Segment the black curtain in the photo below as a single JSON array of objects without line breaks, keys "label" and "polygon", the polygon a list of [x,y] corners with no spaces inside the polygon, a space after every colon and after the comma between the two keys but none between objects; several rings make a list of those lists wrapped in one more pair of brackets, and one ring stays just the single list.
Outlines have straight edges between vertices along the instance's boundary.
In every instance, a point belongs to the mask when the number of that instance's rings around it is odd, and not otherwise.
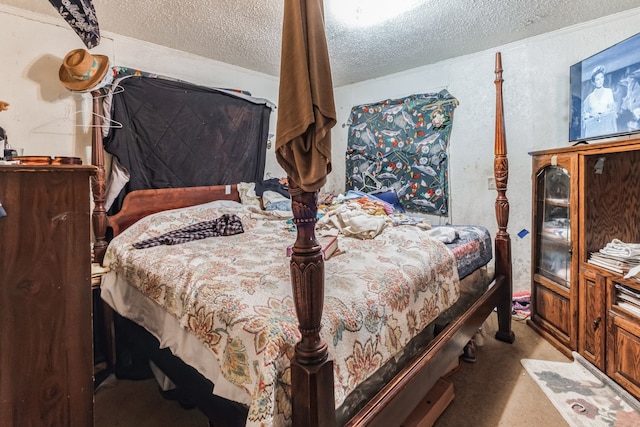
[{"label": "black curtain", "polygon": [[198,86],[178,81],[136,76],[122,79],[119,84],[124,91],[113,95],[111,119],[121,123],[123,127],[112,129],[104,142],[106,151],[117,157],[118,161],[131,173],[130,181],[111,208],[110,213],[116,213],[120,208],[122,199],[127,192],[140,189],[219,185],[263,181],[271,107],[266,101],[239,95],[226,91]]}]

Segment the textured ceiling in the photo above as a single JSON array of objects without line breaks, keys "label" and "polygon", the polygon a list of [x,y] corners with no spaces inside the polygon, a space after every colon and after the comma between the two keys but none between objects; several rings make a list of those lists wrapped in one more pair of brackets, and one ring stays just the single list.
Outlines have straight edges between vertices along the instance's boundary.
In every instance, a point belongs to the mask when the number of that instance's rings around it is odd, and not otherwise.
[{"label": "textured ceiling", "polygon": [[[421,5],[411,11],[377,26],[362,28],[342,23],[331,11],[332,3],[359,0],[325,0],[327,37],[335,87],[353,83],[475,52],[640,6],[640,0],[414,0]],[[93,0],[101,30],[155,43],[275,76],[279,73],[281,26],[284,0],[126,0]],[[5,4],[62,19],[47,0],[0,0],[0,4]],[[385,0],[387,4],[397,4],[400,0]]]}]

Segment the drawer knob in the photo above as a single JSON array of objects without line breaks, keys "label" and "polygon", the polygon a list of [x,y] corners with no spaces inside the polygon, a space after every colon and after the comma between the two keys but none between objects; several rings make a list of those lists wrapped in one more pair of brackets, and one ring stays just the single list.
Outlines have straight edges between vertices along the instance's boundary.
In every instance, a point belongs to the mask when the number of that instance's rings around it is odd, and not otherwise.
[{"label": "drawer knob", "polygon": [[598,316],[593,322],[593,327],[594,331],[597,330],[602,319],[601,316]]}]

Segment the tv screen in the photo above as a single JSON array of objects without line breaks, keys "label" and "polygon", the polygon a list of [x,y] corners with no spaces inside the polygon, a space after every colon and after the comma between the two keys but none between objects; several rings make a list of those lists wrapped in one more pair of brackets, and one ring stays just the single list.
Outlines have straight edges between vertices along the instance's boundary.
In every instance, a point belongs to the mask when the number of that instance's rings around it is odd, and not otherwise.
[{"label": "tv screen", "polygon": [[570,67],[570,115],[569,138],[571,142],[588,140],[632,133],[640,130],[640,33],[639,33]]}]

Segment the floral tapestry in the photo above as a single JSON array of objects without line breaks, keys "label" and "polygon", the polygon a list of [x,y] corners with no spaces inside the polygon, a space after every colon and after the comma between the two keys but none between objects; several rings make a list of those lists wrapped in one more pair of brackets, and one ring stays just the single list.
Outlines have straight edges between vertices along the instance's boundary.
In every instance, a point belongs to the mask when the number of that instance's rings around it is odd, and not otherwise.
[{"label": "floral tapestry", "polygon": [[346,158],[346,189],[373,193],[391,190],[396,192],[402,207],[407,211],[444,215],[448,215],[448,148],[454,109],[459,103],[446,89],[438,93],[416,94],[403,98],[356,106],[352,108],[349,120],[349,131]]}]

